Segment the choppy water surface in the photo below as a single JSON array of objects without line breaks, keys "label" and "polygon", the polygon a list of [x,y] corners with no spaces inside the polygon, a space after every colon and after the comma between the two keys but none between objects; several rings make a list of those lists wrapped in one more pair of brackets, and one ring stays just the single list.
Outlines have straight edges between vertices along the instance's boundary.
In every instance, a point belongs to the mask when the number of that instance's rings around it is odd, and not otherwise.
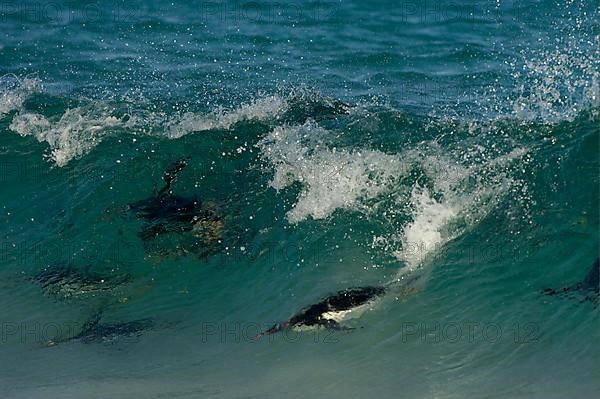
[{"label": "choppy water surface", "polygon": [[[592,398],[600,393],[598,299],[575,292],[551,296],[540,293],[545,288],[563,289],[583,281],[599,254],[599,155],[598,5],[592,1],[481,1],[421,2],[351,1],[287,2],[112,2],[86,4],[3,2],[0,6],[0,217],[1,221],[0,292],[0,390],[3,398],[315,397],[514,398]],[[355,330],[288,332],[253,341],[252,336],[333,292],[350,287],[391,284],[398,288],[345,325]],[[164,184],[163,174],[175,161],[190,157],[171,187],[178,199],[195,199],[201,223],[157,222],[139,217],[139,201],[153,197]]]}]

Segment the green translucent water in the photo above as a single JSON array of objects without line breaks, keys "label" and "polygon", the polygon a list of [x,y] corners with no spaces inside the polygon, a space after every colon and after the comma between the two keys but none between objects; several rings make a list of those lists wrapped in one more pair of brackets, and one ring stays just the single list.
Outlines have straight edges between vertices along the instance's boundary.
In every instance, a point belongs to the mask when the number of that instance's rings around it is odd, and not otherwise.
[{"label": "green translucent water", "polygon": [[[567,287],[583,280],[598,255],[599,193],[598,14],[594,2],[453,2],[437,4],[383,2],[202,2],[174,3],[114,1],[81,5],[65,2],[39,6],[7,1],[0,6],[0,227],[0,392],[3,398],[258,397],[587,398],[599,395],[598,309],[594,302],[540,294],[542,289]],[[220,225],[204,224],[201,229],[218,232],[219,241],[209,248],[206,237],[191,232],[164,234],[148,241],[139,236],[146,223],[129,210],[129,205],[152,196],[163,186],[163,172],[176,160],[191,157],[173,185],[175,195],[198,198],[218,216]],[[354,331],[289,331],[254,341],[255,334],[331,294],[349,287],[391,284],[394,289],[365,313],[344,323]],[[137,332],[122,330],[93,342],[74,339],[97,314],[104,326],[149,319],[152,325]],[[42,270],[68,270],[78,276],[98,276],[106,282],[44,288],[34,279]],[[110,289],[94,291],[93,284],[106,284]]]}]

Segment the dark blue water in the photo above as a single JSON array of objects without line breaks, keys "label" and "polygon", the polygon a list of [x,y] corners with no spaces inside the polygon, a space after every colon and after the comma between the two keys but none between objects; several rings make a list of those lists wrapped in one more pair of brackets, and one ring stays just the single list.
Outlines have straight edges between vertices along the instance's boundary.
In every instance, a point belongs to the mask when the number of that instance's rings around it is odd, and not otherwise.
[{"label": "dark blue water", "polygon": [[[545,288],[561,289],[582,282],[599,254],[599,40],[598,3],[591,1],[494,1],[390,2],[386,1],[126,2],[6,2],[0,3],[0,359],[0,393],[3,398],[315,397],[514,398],[592,398],[600,393],[598,297],[576,289],[553,297],[540,293]],[[332,293],[349,287],[392,284],[386,296],[342,322],[351,331],[288,331],[255,341],[252,336]],[[203,216],[184,232],[173,220],[160,226],[136,216],[130,205],[157,194],[169,164],[190,157],[173,184],[173,194],[200,202]]]}]

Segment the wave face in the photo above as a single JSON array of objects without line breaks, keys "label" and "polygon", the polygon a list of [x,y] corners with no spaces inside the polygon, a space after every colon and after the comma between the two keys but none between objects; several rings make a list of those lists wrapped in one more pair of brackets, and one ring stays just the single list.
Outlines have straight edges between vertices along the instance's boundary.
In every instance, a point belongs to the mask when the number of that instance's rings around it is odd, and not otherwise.
[{"label": "wave face", "polygon": [[[574,286],[585,278],[599,253],[600,115],[598,8],[590,1],[561,3],[490,1],[400,4],[396,2],[308,2],[300,9],[295,2],[208,3],[106,2],[78,6],[66,1],[29,8],[13,1],[1,6],[3,39],[0,43],[0,287],[0,358],[0,392],[3,398],[88,397],[104,392],[111,397],[127,397],[134,390],[144,397],[298,397],[363,397],[368,395],[454,398],[505,397],[596,397],[599,392],[598,306],[575,293],[571,299],[541,295],[542,289]],[[352,333],[317,330],[283,333],[252,342],[252,336],[339,289],[386,284],[389,294],[346,323]],[[198,198],[204,216],[191,227],[172,219],[166,224],[139,219],[131,210],[162,188],[164,172],[181,158],[190,158],[171,187],[179,200]]]}]

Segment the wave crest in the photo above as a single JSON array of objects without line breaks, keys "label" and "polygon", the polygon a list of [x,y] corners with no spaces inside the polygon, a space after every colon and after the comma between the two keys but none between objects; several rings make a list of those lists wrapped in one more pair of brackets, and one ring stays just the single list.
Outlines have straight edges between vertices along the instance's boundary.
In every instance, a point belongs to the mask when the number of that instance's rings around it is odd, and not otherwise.
[{"label": "wave crest", "polygon": [[46,142],[50,147],[50,157],[59,167],[65,165],[71,160],[85,155],[101,142],[104,137],[113,129],[124,126],[125,120],[114,115],[114,110],[102,104],[97,104],[69,109],[56,121],[51,120],[39,114],[33,113],[20,113],[14,117],[10,125],[10,129],[22,136],[33,136],[40,142]]},{"label": "wave crest", "polygon": [[20,109],[25,101],[34,93],[41,91],[41,81],[36,78],[28,78],[20,79],[13,75],[7,75],[0,77],[0,120],[13,111]]}]

